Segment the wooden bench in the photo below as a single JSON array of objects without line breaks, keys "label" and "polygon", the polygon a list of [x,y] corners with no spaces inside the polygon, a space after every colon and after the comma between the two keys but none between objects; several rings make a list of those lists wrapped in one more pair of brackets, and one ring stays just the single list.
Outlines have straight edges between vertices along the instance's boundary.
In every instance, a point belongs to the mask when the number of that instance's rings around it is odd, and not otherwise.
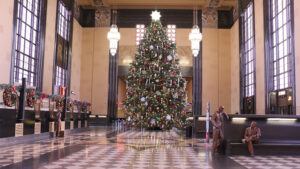
[{"label": "wooden bench", "polygon": [[[249,155],[247,144],[243,144],[241,141],[244,135],[245,129],[250,126],[251,121],[256,121],[258,126],[261,130],[262,135],[258,144],[253,144],[254,148],[255,155],[300,155],[300,116],[277,116],[267,115],[263,116],[257,115],[231,115],[229,120],[225,120],[222,128],[224,135],[224,153],[227,155]],[[273,119],[279,117],[284,118],[292,118],[297,120],[291,121],[279,121]],[[235,117],[246,118],[245,120],[235,120]],[[272,122],[267,119],[273,118]]]}]

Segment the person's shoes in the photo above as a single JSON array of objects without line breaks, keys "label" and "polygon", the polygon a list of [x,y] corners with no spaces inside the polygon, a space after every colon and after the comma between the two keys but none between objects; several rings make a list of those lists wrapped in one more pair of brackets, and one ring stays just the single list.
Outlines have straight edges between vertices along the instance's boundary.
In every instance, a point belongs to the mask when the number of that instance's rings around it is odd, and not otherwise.
[{"label": "person's shoes", "polygon": [[242,139],[242,143],[245,144],[246,140],[247,139]]}]

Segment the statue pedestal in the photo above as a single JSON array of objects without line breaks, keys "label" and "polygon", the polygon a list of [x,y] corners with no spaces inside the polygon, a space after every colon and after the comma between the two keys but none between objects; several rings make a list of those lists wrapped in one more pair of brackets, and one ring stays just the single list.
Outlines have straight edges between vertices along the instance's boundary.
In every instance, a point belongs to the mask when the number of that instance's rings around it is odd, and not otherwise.
[{"label": "statue pedestal", "polygon": [[41,122],[35,122],[34,129],[34,134],[40,134],[41,132]]},{"label": "statue pedestal", "polygon": [[70,121],[70,130],[74,129],[74,121]]},{"label": "statue pedestal", "polygon": [[49,122],[49,132],[50,132],[54,133],[55,129],[55,122]]},{"label": "statue pedestal", "polygon": [[22,123],[16,123],[15,126],[15,135],[16,137],[21,136],[23,136],[24,126],[24,124]]},{"label": "statue pedestal", "polygon": [[78,128],[81,128],[81,120],[79,120],[78,123]]},{"label": "statue pedestal", "polygon": [[60,131],[65,131],[65,121],[61,121]]}]

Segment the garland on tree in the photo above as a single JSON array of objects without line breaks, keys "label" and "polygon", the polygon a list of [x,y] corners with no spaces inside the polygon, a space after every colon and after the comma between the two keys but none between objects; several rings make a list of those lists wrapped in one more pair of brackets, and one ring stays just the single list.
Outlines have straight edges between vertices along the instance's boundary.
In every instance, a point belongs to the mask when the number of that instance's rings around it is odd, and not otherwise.
[{"label": "garland on tree", "polygon": [[174,59],[177,55],[176,50],[177,50],[176,46],[168,37],[164,29],[163,29],[160,21],[152,20],[150,27],[146,28],[146,32],[143,39],[140,43],[135,56],[135,60],[131,64],[126,82],[127,92],[127,97],[124,102],[127,110],[126,117],[127,118],[126,123],[129,126],[138,128],[142,127],[147,128],[159,128],[165,130],[171,129],[172,127],[183,128],[190,124],[187,118],[188,116],[185,110],[185,105],[187,96],[185,91],[186,87],[186,81],[182,77],[178,59]]},{"label": "garland on tree", "polygon": [[17,91],[15,87],[10,86],[6,88],[3,93],[3,100],[5,105],[11,107],[15,105],[16,101],[18,96]]},{"label": "garland on tree", "polygon": [[27,92],[26,98],[26,102],[27,106],[32,107],[33,107],[34,104],[36,100],[36,94],[34,89],[28,89]]}]

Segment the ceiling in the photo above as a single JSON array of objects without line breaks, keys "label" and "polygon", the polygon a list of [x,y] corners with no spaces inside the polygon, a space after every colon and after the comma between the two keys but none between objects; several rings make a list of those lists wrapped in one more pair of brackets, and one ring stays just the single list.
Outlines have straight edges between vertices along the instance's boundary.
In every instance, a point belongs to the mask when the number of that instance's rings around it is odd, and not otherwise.
[{"label": "ceiling", "polygon": [[220,10],[229,10],[237,6],[238,0],[76,0],[77,5],[81,6],[85,9],[96,9],[100,7],[100,6],[104,6],[109,8],[126,9],[192,9],[196,7],[199,9],[204,9],[208,7],[214,7]]}]

